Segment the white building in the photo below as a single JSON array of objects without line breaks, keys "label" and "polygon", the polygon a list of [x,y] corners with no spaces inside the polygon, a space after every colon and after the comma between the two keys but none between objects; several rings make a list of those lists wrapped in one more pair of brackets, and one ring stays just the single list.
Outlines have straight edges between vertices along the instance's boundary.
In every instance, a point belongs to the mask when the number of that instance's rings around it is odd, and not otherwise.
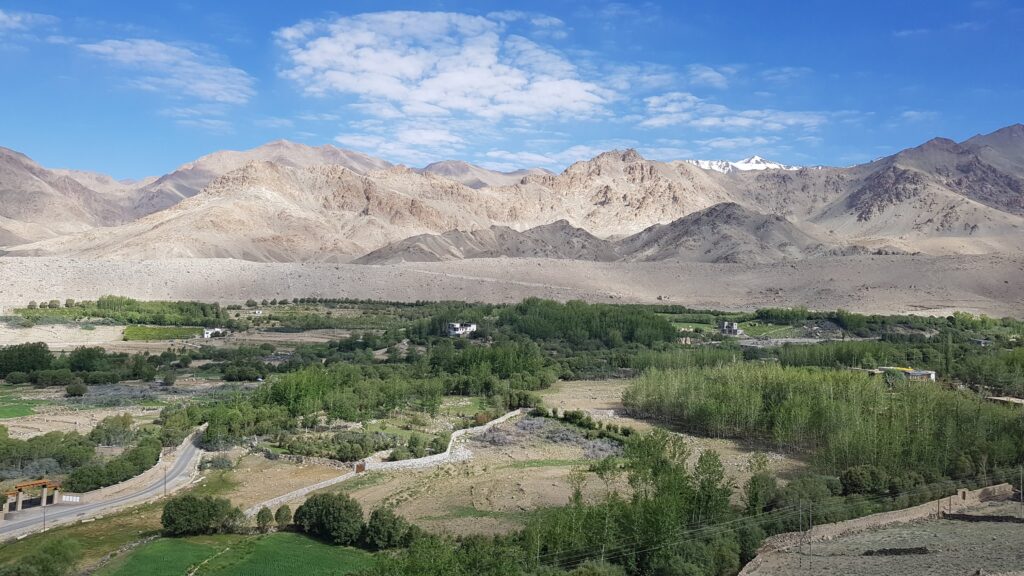
[{"label": "white building", "polygon": [[230,333],[228,330],[221,328],[203,328],[203,338],[206,339],[217,337],[225,336]]},{"label": "white building", "polygon": [[477,325],[474,323],[449,323],[447,327],[447,333],[449,337],[460,337],[465,336],[477,330]]},{"label": "white building", "polygon": [[740,328],[738,323],[725,321],[721,323],[720,330],[721,334],[725,335],[734,336],[744,336],[744,331]]}]

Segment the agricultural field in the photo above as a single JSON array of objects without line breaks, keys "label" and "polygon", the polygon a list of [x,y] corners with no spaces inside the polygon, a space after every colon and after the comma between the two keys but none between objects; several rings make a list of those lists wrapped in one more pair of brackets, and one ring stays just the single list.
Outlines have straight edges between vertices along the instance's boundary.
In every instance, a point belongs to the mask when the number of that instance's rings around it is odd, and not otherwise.
[{"label": "agricultural field", "polygon": [[96,573],[97,576],[135,576],[143,573],[149,576],[179,576],[188,573],[198,576],[304,576],[310,574],[330,576],[344,576],[372,566],[374,558],[371,554],[357,549],[332,546],[299,534],[285,532],[253,537],[234,535],[218,535],[176,539],[164,538],[142,546],[128,554],[118,558]]},{"label": "agricultural field", "polygon": [[202,335],[203,331],[203,327],[173,326],[161,326],[131,325],[124,328],[123,339],[129,341],[177,340],[194,338]]}]

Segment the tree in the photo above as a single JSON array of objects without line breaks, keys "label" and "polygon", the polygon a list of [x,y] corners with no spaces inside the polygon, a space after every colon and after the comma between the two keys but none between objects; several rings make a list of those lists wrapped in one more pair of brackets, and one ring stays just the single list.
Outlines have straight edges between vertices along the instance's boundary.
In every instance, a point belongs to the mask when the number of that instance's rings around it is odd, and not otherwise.
[{"label": "tree", "polygon": [[79,372],[89,372],[102,370],[107,357],[105,350],[101,347],[78,347],[71,352],[68,357],[68,366],[72,371]]},{"label": "tree", "polygon": [[28,304],[27,308],[31,310],[37,309],[38,305],[36,301],[30,301]]},{"label": "tree", "polygon": [[163,374],[162,379],[164,386],[173,386],[176,382],[176,373],[172,370],[168,370]]},{"label": "tree", "polygon": [[396,514],[389,508],[380,507],[373,510],[367,523],[364,538],[367,545],[374,549],[381,550],[400,547],[406,542],[406,537],[409,531],[409,526],[408,522]]},{"label": "tree", "polygon": [[286,504],[278,508],[274,516],[275,522],[279,530],[284,530],[291,524],[292,518],[292,513],[290,507]]},{"label": "tree", "polygon": [[66,386],[65,390],[67,397],[81,397],[85,395],[88,391],[88,387],[85,383],[77,382]]},{"label": "tree", "polygon": [[30,373],[35,371],[48,369],[55,358],[44,342],[13,345],[0,348],[0,379],[11,372],[21,372]]},{"label": "tree", "polygon": [[250,308],[254,308],[258,305],[256,301],[252,299],[248,299],[245,304],[246,306]]},{"label": "tree", "polygon": [[224,498],[186,494],[169,500],[164,506],[161,521],[165,533],[170,536],[178,536],[208,534],[218,532],[225,532],[237,527],[240,521],[240,516],[244,518],[239,509],[231,506],[230,501]]},{"label": "tree", "polygon": [[71,308],[75,306],[77,302],[73,299],[69,298],[65,300],[65,308]]},{"label": "tree", "polygon": [[269,507],[263,506],[258,512],[256,516],[256,522],[260,532],[267,533],[273,520],[273,515]]},{"label": "tree", "polygon": [[302,531],[335,544],[350,545],[357,542],[363,530],[362,510],[358,503],[346,494],[315,494],[296,510],[294,521]]},{"label": "tree", "polygon": [[53,299],[49,301],[49,308],[54,309],[58,309],[62,306],[61,305],[60,301],[56,299]]}]

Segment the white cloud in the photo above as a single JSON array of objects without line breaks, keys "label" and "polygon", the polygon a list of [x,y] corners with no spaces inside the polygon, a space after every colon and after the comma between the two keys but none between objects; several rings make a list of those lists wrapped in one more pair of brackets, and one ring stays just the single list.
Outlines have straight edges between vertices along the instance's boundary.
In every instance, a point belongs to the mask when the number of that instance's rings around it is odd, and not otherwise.
[{"label": "white cloud", "polygon": [[604,152],[614,149],[635,146],[636,142],[629,140],[614,140],[600,142],[593,145],[577,145],[560,150],[546,152],[524,151],[513,151],[497,149],[491,150],[485,153],[485,157],[493,161],[500,161],[504,166],[529,167],[542,167],[552,169],[560,169],[577,161],[588,160]]},{"label": "white cloud", "polygon": [[761,72],[761,77],[765,80],[773,83],[782,84],[790,82],[798,78],[811,74],[813,71],[810,67],[787,66],[782,67],[770,68]]},{"label": "white cloud", "polygon": [[900,119],[906,122],[922,122],[934,119],[937,115],[935,111],[919,110],[905,110],[900,115]]},{"label": "white cloud", "polygon": [[170,94],[177,97],[186,97],[208,102],[218,102],[228,104],[244,104],[255,94],[253,78],[241,69],[222,63],[215,57],[201,55],[190,49],[150,39],[131,39],[127,40],[106,40],[96,43],[78,45],[82,50],[139,72],[130,82],[134,87],[145,90]]},{"label": "white cloud", "polygon": [[898,30],[893,32],[893,36],[897,38],[908,38],[928,34],[931,30],[924,28],[918,28],[914,29],[904,29]]},{"label": "white cloud", "polygon": [[497,120],[506,117],[547,117],[584,118],[602,114],[613,93],[597,84],[580,78],[575,66],[558,52],[526,38],[505,33],[502,21],[464,14],[432,12],[381,12],[334,19],[302,22],[275,32],[279,44],[288,54],[289,64],[282,75],[300,84],[307,94],[318,96],[338,95],[353,96],[369,111],[376,107],[387,113],[397,109],[407,116],[457,114]]},{"label": "white cloud", "polygon": [[758,136],[756,137],[732,137],[734,138],[720,137],[697,141],[697,143],[707,149],[718,150],[731,150],[739,148],[746,148],[770,145],[780,139]]},{"label": "white cloud", "polygon": [[703,129],[748,129],[778,131],[790,128],[797,128],[811,130],[815,129],[828,122],[828,114],[820,112],[794,111],[785,111],[773,109],[755,109],[735,110],[723,105],[711,103],[690,93],[684,92],[672,92],[646,98],[647,116],[639,125],[651,128],[659,128],[683,125]]},{"label": "white cloud", "polygon": [[206,131],[217,134],[228,134],[234,131],[231,123],[226,120],[221,119],[203,118],[187,118],[177,120],[176,123],[183,126],[199,128]]},{"label": "white cloud", "polygon": [[395,128],[372,124],[361,125],[363,132],[342,134],[335,137],[335,141],[344,146],[355,148],[382,157],[412,164],[423,164],[441,159],[454,157],[465,145],[463,138],[446,128],[435,125],[406,122]]},{"label": "white cloud", "polygon": [[44,14],[27,12],[11,11],[0,9],[0,35],[6,32],[17,31],[23,32],[41,26],[49,26],[55,24],[58,20],[56,17]]},{"label": "white cloud", "polygon": [[701,64],[693,64],[688,67],[687,72],[687,77],[691,85],[700,86],[706,86],[714,88],[723,89],[727,88],[729,84],[729,77],[736,73],[736,69],[729,67],[713,68],[709,66]]},{"label": "white cloud", "polygon": [[261,127],[272,128],[290,128],[294,126],[294,122],[290,119],[277,117],[268,117],[255,120],[254,124]]}]

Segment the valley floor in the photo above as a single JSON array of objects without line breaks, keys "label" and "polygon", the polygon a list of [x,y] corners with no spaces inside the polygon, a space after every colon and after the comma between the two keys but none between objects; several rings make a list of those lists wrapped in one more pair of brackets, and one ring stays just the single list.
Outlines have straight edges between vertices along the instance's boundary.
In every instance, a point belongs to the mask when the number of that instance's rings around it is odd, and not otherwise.
[{"label": "valley floor", "polygon": [[111,294],[147,299],[242,302],[249,298],[338,297],[399,301],[444,300],[511,302],[534,296],[563,300],[580,299],[595,302],[659,302],[699,308],[736,309],[800,306],[816,309],[842,308],[865,313],[913,313],[942,316],[956,310],[999,316],[1024,316],[1024,255],[962,255],[954,256],[848,256],[769,264],[711,264],[687,262],[611,263],[539,259],[486,259],[377,266],[325,263],[263,263],[226,259],[191,259],[136,261],[90,260],[43,257],[0,257],[0,312],[35,301],[72,298],[80,300]]}]

